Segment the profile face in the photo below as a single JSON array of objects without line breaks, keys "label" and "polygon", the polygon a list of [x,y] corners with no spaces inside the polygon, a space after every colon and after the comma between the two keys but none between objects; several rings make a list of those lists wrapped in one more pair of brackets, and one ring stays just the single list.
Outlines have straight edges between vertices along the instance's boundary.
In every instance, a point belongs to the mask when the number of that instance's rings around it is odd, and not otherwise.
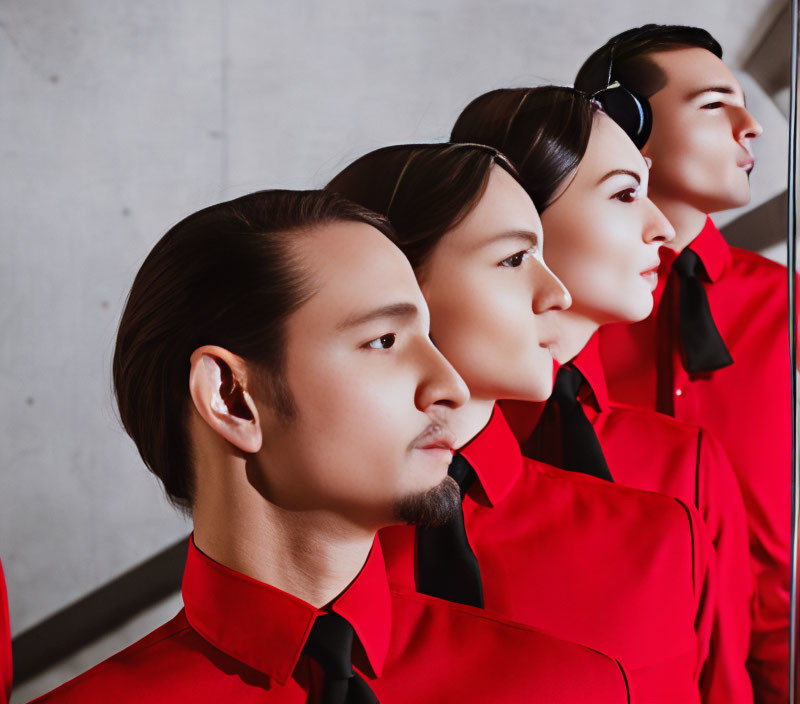
[{"label": "profile face", "polygon": [[[466,401],[469,395],[462,380],[429,339],[429,314],[411,267],[403,254],[381,233],[365,223],[338,222],[298,238],[299,256],[310,274],[314,294],[287,320],[285,346],[285,378],[298,412],[286,422],[261,422],[265,429],[259,464],[261,489],[273,503],[288,510],[321,510],[343,515],[371,529],[394,523],[396,503],[440,485],[446,476],[454,439],[445,428],[451,411]],[[269,407],[259,402],[260,417],[269,417]]]},{"label": "profile face", "polygon": [[572,311],[600,324],[613,322],[642,320],[651,313],[659,263],[659,247],[674,237],[674,230],[661,212],[647,197],[648,169],[646,162],[633,143],[615,122],[602,113],[596,113],[585,155],[565,189],[542,214],[541,219],[547,238],[546,254],[548,263],[573,296]]},{"label": "profile face", "polygon": [[569,306],[569,294],[545,264],[542,255],[543,238],[540,220],[532,201],[521,186],[502,168],[494,165],[484,193],[470,213],[438,242],[425,266],[420,284],[430,309],[432,339],[465,380],[474,398],[537,400],[546,399],[552,391],[555,333],[549,320],[549,312]]},{"label": "profile face", "polygon": [[711,213],[747,204],[750,199],[749,173],[753,166],[752,141],[762,132],[762,128],[745,107],[743,91],[737,79],[720,59],[705,49],[693,47],[653,53],[649,56],[665,74],[666,84],[649,99],[653,112],[653,126],[651,135],[642,152],[653,160],[651,175],[651,192],[656,201],[665,198],[688,203],[702,212]]}]

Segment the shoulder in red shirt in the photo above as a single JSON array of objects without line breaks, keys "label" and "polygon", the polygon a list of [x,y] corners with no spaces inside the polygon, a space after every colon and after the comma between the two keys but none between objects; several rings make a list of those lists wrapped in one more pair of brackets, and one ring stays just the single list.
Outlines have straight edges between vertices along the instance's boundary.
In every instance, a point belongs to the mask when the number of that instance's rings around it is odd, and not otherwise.
[{"label": "shoulder in red shirt", "polygon": [[[352,585],[333,603],[332,610],[351,622],[356,634],[353,650],[354,669],[364,678],[381,703],[462,701],[467,702],[620,702],[630,702],[626,676],[618,662],[596,652],[475,609],[388,587],[380,545],[376,542],[366,564]],[[174,619],[130,647],[45,696],[36,702],[177,702],[273,702],[301,703],[318,701],[323,679],[321,668],[301,652],[313,624],[321,611],[293,596],[224,567],[201,553],[191,542],[183,586],[185,608]]]},{"label": "shoulder in red shirt", "polygon": [[[650,702],[700,702],[698,679],[707,656],[714,609],[714,574],[712,549],[697,511],[681,501],[566,472],[522,457],[518,445],[498,407],[486,428],[461,451],[479,477],[465,498],[463,506],[467,537],[480,565],[486,608],[619,657],[629,669],[638,700]],[[415,528],[394,526],[380,531],[391,582],[414,587]]]},{"label": "shoulder in red shirt", "polygon": [[[745,666],[748,651],[752,618],[753,578],[750,566],[746,515],[740,490],[733,470],[723,449],[708,431],[655,412],[610,402],[595,336],[572,361],[586,380],[578,394],[580,404],[593,427],[614,481],[623,485],[674,496],[699,510],[714,548],[718,570],[717,612],[712,637],[711,656],[702,676],[704,702],[745,703],[753,702],[752,687]],[[503,411],[519,443],[523,446],[533,430],[545,403],[502,402]],[[562,439],[556,434],[543,440],[558,444]]]},{"label": "shoulder in red shirt", "polygon": [[680,420],[708,428],[724,447],[735,471],[747,511],[752,569],[755,576],[755,604],[748,666],[758,700],[784,703],[788,698],[789,616],[791,525],[790,486],[791,450],[789,386],[791,379],[789,354],[787,268],[746,250],[730,247],[709,218],[699,236],[688,246],[701,258],[711,280],[703,283],[713,318],[734,363],[717,371],[691,374],[684,369],[677,313],[677,286],[670,274],[677,252],[663,248],[653,315],[644,321],[630,325],[610,325],[600,329],[600,351],[612,400],[667,413]]}]

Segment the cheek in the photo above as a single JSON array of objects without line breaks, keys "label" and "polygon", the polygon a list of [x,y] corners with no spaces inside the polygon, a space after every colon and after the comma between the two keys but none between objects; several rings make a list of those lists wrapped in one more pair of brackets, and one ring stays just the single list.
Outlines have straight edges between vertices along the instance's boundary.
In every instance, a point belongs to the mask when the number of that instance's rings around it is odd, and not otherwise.
[{"label": "cheek", "polygon": [[[403,451],[413,435],[417,413],[414,402],[416,388],[412,380],[396,362],[387,355],[384,360],[366,359],[372,352],[348,358],[346,365],[334,352],[328,362],[309,366],[295,374],[289,380],[294,394],[300,421],[311,448],[324,457],[311,460],[325,464],[340,464],[345,462],[355,466],[363,462],[370,463],[378,456]],[[375,351],[376,356],[384,353]]]},{"label": "cheek", "polygon": [[[532,311],[532,294],[522,282],[525,272],[507,271],[486,278],[479,282],[473,278],[468,285],[444,299],[429,303],[431,314],[431,336],[437,346],[464,379],[474,396],[484,398],[499,398],[518,397],[521,389],[528,385],[536,387],[532,397],[524,392],[522,397],[538,401],[549,395],[552,372],[552,360],[549,354],[539,346],[537,320]],[[501,281],[506,277],[521,277],[520,281]]]},{"label": "cheek", "polygon": [[730,161],[731,145],[730,133],[719,123],[708,120],[701,120],[677,115],[672,122],[661,124],[657,131],[654,126],[651,154],[654,164],[651,173],[651,182],[654,187],[660,186],[662,182],[681,184],[707,184],[719,180],[719,167]]},{"label": "cheek", "polygon": [[[588,223],[580,231],[582,236],[572,238],[571,242],[564,241],[567,246],[559,248],[559,267],[553,269],[572,294],[574,311],[590,312],[591,317],[601,323],[638,317],[643,306],[652,305],[652,298],[640,274],[648,260],[641,250],[643,246],[640,234],[640,223],[621,218],[618,211],[604,212],[604,204],[592,209],[597,216],[594,227]],[[604,220],[604,227],[599,230],[596,223]]]},{"label": "cheek", "polygon": [[596,295],[598,287],[605,287],[604,282],[617,276],[624,253],[614,243],[614,230],[609,231],[609,216],[605,209],[605,203],[591,205],[584,210],[594,213],[594,218],[571,223],[569,227],[561,229],[562,234],[555,243],[551,237],[551,244],[546,253],[546,261],[568,289],[573,298],[573,306]]}]

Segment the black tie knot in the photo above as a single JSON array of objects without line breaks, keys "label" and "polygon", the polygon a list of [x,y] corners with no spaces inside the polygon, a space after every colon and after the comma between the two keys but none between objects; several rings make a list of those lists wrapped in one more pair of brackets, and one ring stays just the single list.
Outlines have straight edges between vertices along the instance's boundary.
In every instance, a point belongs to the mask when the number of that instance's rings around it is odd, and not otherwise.
[{"label": "black tie knot", "polygon": [[317,616],[302,652],[316,661],[325,673],[324,685],[320,702],[324,704],[379,704],[378,700],[367,683],[352,667],[352,650],[354,635],[354,630],[349,622],[337,614],[332,612]]},{"label": "black tie knot", "polygon": [[323,668],[327,678],[335,680],[343,680],[348,679],[354,675],[351,658],[354,632],[353,628],[348,621],[335,613],[328,613],[317,617],[306,642],[303,653],[314,659]]},{"label": "black tie knot", "polygon": [[557,373],[551,397],[553,401],[562,404],[574,405],[577,404],[577,397],[582,385],[585,381],[583,374],[574,366],[568,364],[560,368]]},{"label": "black tie knot", "polygon": [[571,363],[561,367],[557,374],[552,393],[545,406],[536,427],[522,447],[523,454],[569,471],[587,474],[609,481],[613,480],[595,431],[578,398],[578,393],[586,380],[582,373]]},{"label": "black tie knot", "polygon": [[710,282],[710,278],[699,256],[689,248],[685,248],[674,262],[672,268],[679,279],[679,320],[683,349],[683,363],[686,370],[691,373],[716,371],[732,364],[733,360],[715,324],[706,292],[701,279]]},{"label": "black tie knot", "polygon": [[704,266],[699,256],[692,250],[686,247],[675,260],[672,267],[680,279],[697,278],[699,273],[701,279],[709,280],[709,278]]},{"label": "black tie knot", "polygon": [[461,491],[462,501],[466,493],[477,478],[475,471],[466,459],[460,453],[456,453],[451,461],[448,470],[448,475],[457,482]]}]

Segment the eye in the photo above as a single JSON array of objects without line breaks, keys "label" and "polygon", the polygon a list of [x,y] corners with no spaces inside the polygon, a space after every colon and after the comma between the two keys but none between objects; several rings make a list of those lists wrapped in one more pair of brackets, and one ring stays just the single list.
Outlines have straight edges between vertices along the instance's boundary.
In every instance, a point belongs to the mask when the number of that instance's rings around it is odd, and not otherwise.
[{"label": "eye", "polygon": [[531,255],[531,250],[525,250],[517,253],[503,260],[500,264],[500,266],[511,268],[515,268],[521,266],[523,262],[527,257]]},{"label": "eye", "polygon": [[394,345],[396,338],[396,333],[390,333],[381,336],[370,341],[365,346],[371,349],[389,349]]},{"label": "eye", "polygon": [[625,203],[631,203],[635,201],[638,193],[638,189],[634,188],[628,188],[616,193],[613,197],[618,200]]},{"label": "eye", "polygon": [[702,106],[701,109],[708,110],[716,109],[722,107],[723,103],[719,101],[715,102],[713,102]]}]

